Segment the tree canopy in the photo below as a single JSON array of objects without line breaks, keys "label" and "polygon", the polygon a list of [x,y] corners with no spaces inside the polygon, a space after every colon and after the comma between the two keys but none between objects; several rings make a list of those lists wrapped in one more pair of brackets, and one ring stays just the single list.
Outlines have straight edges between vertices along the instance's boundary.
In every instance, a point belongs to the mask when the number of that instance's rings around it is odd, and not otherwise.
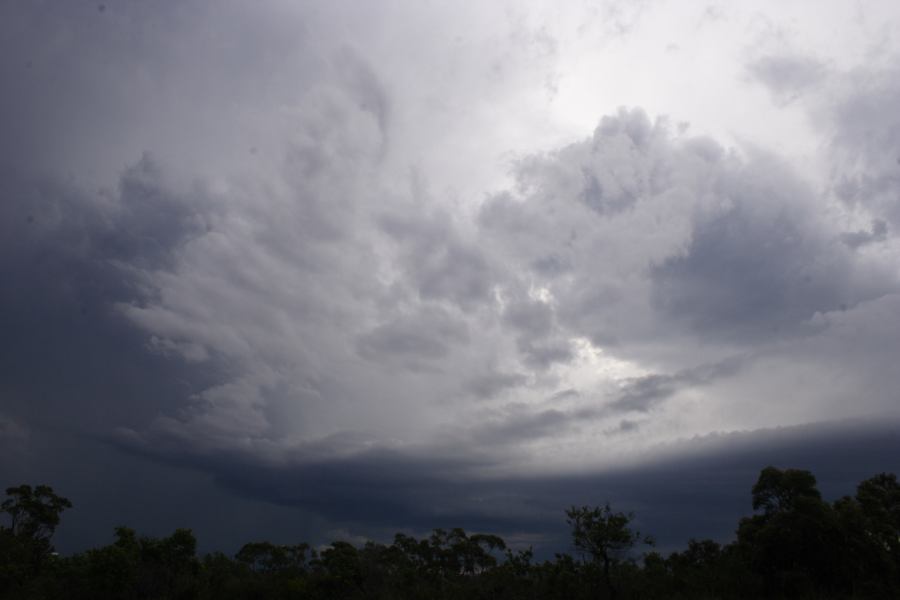
[{"label": "tree canopy", "polygon": [[567,523],[571,526],[574,546],[579,553],[586,554],[602,568],[603,580],[610,598],[617,597],[617,589],[613,581],[612,570],[621,560],[628,557],[628,553],[639,543],[652,544],[652,539],[648,537],[642,538],[638,531],[631,529],[630,524],[634,518],[634,514],[613,511],[608,501],[603,507],[572,507],[566,511]]},{"label": "tree canopy", "polygon": [[8,515],[10,519],[9,531],[13,536],[31,538],[37,540],[49,540],[53,534],[60,521],[60,514],[64,510],[73,506],[67,498],[56,495],[51,487],[44,485],[39,485],[33,488],[29,485],[6,488],[7,499],[0,506],[0,510]]},{"label": "tree canopy", "polygon": [[389,544],[371,541],[359,546],[341,540],[316,548],[304,543],[281,545],[265,541],[247,542],[233,557],[217,552],[198,557],[196,539],[189,529],[176,529],[169,537],[146,537],[127,527],[116,527],[111,544],[62,558],[52,552],[51,538],[70,502],[46,486],[9,487],[2,508],[7,520],[0,528],[0,599],[92,599],[329,599],[543,599],[574,600],[626,598],[658,599],[735,598],[900,598],[900,486],[894,474],[882,473],[860,482],[854,494],[829,503],[823,499],[810,471],[765,467],[752,488],[750,505],[755,513],[739,520],[734,540],[724,545],[714,540],[691,539],[685,549],[664,556],[647,546],[651,540],[634,529],[635,514],[615,510],[609,505],[570,507],[565,513],[575,554],[561,553],[549,560],[536,561],[530,548],[511,548],[500,536],[441,528],[421,537],[399,532]]}]

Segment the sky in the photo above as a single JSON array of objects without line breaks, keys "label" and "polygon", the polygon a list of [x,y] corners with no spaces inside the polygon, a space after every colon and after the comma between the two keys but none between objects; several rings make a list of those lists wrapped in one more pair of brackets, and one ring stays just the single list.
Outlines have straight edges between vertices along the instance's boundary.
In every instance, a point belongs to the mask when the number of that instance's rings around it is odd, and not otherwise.
[{"label": "sky", "polygon": [[900,82],[900,5],[892,1],[707,2],[663,0],[546,2],[109,0],[103,2],[10,0],[0,9],[0,278],[0,482],[48,484],[74,502],[55,538],[64,553],[108,542],[117,524],[157,536],[191,526],[204,550],[236,551],[244,541],[389,541],[395,531],[421,535],[437,526],[494,532],[539,554],[567,549],[564,510],[571,505],[613,503],[669,549],[694,536],[730,540],[738,517],[750,513],[749,488],[765,465],[812,469],[830,500],[852,492],[857,481],[900,466]]}]

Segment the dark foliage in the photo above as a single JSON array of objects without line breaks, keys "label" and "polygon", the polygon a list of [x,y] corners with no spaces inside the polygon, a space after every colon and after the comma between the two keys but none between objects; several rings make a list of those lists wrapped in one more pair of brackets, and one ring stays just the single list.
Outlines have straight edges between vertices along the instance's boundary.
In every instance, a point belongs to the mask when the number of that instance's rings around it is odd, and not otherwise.
[{"label": "dark foliage", "polygon": [[423,540],[398,533],[391,544],[369,542],[360,547],[339,541],[317,550],[305,544],[282,546],[263,541],[245,544],[233,558],[217,552],[198,558],[192,531],[181,529],[164,538],[144,537],[125,527],[116,528],[112,544],[67,557],[57,557],[50,542],[63,510],[72,504],[46,486],[9,488],[2,509],[7,521],[0,528],[0,598],[133,599],[510,599],[685,598],[900,598],[900,486],[894,474],[881,474],[860,483],[855,494],[830,503],[823,500],[809,471],[766,467],[752,490],[753,515],[740,520],[734,541],[724,546],[712,540],[690,540],[686,549],[665,556],[653,551],[637,555],[637,547],[653,542],[632,529],[633,514],[614,511],[609,505],[571,508],[566,512],[576,555],[557,554],[554,559],[536,562],[531,551],[512,551],[499,536],[438,529]]}]

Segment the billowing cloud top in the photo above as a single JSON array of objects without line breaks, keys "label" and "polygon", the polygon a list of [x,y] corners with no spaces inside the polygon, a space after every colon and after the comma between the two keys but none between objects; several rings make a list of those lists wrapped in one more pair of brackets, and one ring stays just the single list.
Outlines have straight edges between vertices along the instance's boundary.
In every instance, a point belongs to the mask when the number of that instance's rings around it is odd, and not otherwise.
[{"label": "billowing cloud top", "polygon": [[[53,4],[14,2],[0,7],[0,68],[11,90],[0,98],[4,127],[0,150],[0,259],[4,332],[0,445],[31,457],[34,472],[47,472],[57,435],[89,436],[113,445],[123,461],[157,460],[211,474],[230,491],[304,509],[335,526],[426,526],[428,515],[482,515],[484,525],[503,523],[495,506],[538,492],[530,484],[551,476],[571,483],[590,473],[616,473],[658,465],[703,436],[829,421],[897,418],[900,294],[897,229],[900,225],[900,59],[877,23],[899,24],[897,10],[888,4],[857,14],[839,2],[823,11],[826,23],[849,23],[839,50],[822,35],[828,25],[797,24],[791,8],[677,7],[654,3],[607,3],[585,10],[513,3],[476,6],[363,3],[122,2]],[[507,527],[524,532],[541,514],[511,515]],[[399,488],[431,508],[414,511],[395,494]],[[363,517],[351,510],[349,495],[372,501]],[[444,493],[462,481],[483,495]]]}]

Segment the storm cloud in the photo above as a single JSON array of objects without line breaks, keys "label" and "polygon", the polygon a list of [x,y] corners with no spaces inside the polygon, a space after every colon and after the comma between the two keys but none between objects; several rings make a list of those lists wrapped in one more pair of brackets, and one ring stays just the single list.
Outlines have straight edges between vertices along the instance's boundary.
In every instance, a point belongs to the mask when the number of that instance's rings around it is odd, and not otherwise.
[{"label": "storm cloud", "polygon": [[[634,13],[613,2],[594,10],[511,3],[490,6],[207,2],[181,4],[122,2],[54,4],[13,2],[0,7],[0,73],[13,84],[0,100],[0,274],[1,363],[0,466],[5,479],[58,479],[104,509],[85,509],[84,517],[105,525],[117,513],[155,532],[177,521],[159,489],[197,496],[237,517],[234,535],[251,534],[255,510],[269,535],[280,535],[276,523],[297,516],[290,534],[324,537],[337,530],[365,536],[459,524],[539,541],[548,552],[562,544],[559,515],[566,505],[610,500],[638,512],[666,543],[678,544],[685,518],[701,523],[691,534],[727,537],[756,471],[769,463],[820,469],[825,490],[838,494],[874,471],[896,469],[900,285],[898,254],[900,143],[896,52],[867,62],[868,27],[863,20],[838,57],[814,36],[793,48],[783,42],[791,9],[769,6],[751,14],[722,4],[715,12],[648,4]],[[190,509],[214,544],[236,544],[201,511]],[[708,93],[684,96],[706,72],[720,72]],[[63,540],[71,550],[97,541],[85,528]],[[133,506],[143,496],[166,507],[141,518]],[[105,498],[83,482],[105,477],[115,491]],[[635,55],[657,66],[635,70]],[[734,119],[735,106],[753,116]]]}]

